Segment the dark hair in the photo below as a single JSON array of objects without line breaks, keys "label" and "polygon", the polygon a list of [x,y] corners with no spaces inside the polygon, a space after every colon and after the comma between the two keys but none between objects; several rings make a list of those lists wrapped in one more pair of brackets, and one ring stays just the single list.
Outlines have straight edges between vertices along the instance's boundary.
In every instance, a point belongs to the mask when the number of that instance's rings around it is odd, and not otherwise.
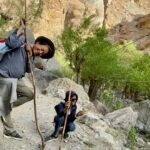
[{"label": "dark hair", "polygon": [[[78,95],[73,91],[71,91],[70,98],[71,98],[75,96],[76,96],[76,102],[78,99]],[[65,99],[63,100],[68,101],[69,97],[69,95],[70,91],[67,91],[65,97]]]},{"label": "dark hair", "polygon": [[40,37],[36,38],[35,43],[38,43],[42,45],[48,45],[49,50],[47,54],[41,56],[41,58],[46,59],[52,58],[53,57],[55,53],[55,49],[54,45],[52,41],[46,37],[42,36],[38,36]]}]

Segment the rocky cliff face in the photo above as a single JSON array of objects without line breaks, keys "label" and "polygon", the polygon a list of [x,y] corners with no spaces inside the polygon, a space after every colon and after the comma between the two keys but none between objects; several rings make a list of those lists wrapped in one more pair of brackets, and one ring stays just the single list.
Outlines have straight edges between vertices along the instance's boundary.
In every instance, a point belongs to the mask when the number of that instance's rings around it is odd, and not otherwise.
[{"label": "rocky cliff face", "polygon": [[[43,0],[45,1],[39,0],[27,0],[28,10],[27,8],[28,13],[28,17],[29,23],[34,32],[36,36],[41,35],[41,34],[56,39],[57,35],[59,35],[64,28],[70,24],[75,26],[79,25],[82,19],[89,16],[94,15],[93,23],[101,26],[105,24],[107,28],[111,30],[110,35],[110,40],[117,42],[121,42],[127,39],[135,40],[138,38],[140,39],[137,43],[139,49],[149,50],[150,41],[149,40],[149,36],[145,36],[150,33],[150,16],[148,15],[150,12],[150,4],[149,0]],[[24,10],[23,8],[24,4],[23,0],[18,1],[12,0],[0,0],[0,12],[1,20],[7,18],[9,21],[9,26],[7,26],[8,31],[10,26],[16,24],[16,20],[19,20],[19,16],[23,16]]]},{"label": "rocky cliff face", "polygon": [[145,50],[146,52],[150,51],[150,8],[150,2],[146,0],[114,0],[116,1],[109,0],[107,4],[105,5],[107,6],[105,19],[106,25],[107,28],[111,29],[109,38],[113,41],[113,43],[119,42],[117,43],[121,43],[125,40],[131,40],[136,42],[138,50]]},{"label": "rocky cliff face", "polygon": [[[87,0],[73,0],[75,1],[59,0],[53,1],[45,0],[44,2],[42,15],[41,16],[39,19],[39,23],[35,25],[35,31],[38,36],[40,33],[54,37],[54,38],[61,33],[61,32],[65,27],[69,25],[73,25],[75,26],[79,25],[81,20],[86,17],[93,15],[95,15],[95,17],[93,19],[93,23],[96,24],[102,25],[104,17],[104,9],[103,0],[93,0],[95,1]],[[44,27],[44,31],[43,29]]]},{"label": "rocky cliff face", "polygon": [[131,22],[135,17],[138,18],[138,16],[142,16],[146,15],[150,13],[150,4],[149,0],[108,0],[106,13],[106,23],[108,28],[111,28],[122,22]]},{"label": "rocky cliff face", "polygon": [[[76,130],[69,134],[69,138],[63,142],[62,140],[62,150],[105,150],[130,150],[123,145],[126,143],[126,135],[124,135],[122,131],[113,129],[111,126],[109,119],[113,120],[114,125],[122,125],[125,121],[125,125],[122,127],[129,128],[134,122],[135,114],[130,107],[129,112],[124,110],[121,112],[117,112],[112,114],[108,114],[108,117],[106,118],[102,115],[93,111],[93,104],[89,100],[87,93],[85,93],[82,86],[78,85],[73,81],[73,90],[78,93],[79,98],[77,104],[77,112],[84,109],[85,113],[83,116],[77,118],[75,122]],[[13,107],[12,116],[15,128],[23,137],[22,141],[7,138],[3,137],[3,128],[0,122],[0,150],[39,150],[40,139],[35,126],[35,122],[33,112],[33,102],[31,101],[14,109]],[[51,134],[54,130],[53,118],[56,114],[54,106],[63,101],[66,89],[68,90],[68,86],[71,81],[65,77],[61,79],[57,79],[50,82],[47,89],[48,93],[44,95],[38,92],[37,97],[37,103],[39,126],[44,137]],[[44,150],[58,150],[60,144],[61,134],[58,139],[46,142],[46,146]],[[29,80],[25,79],[27,86],[31,86]],[[118,114],[120,115],[119,119],[114,118]],[[117,120],[116,123],[114,120]]]}]

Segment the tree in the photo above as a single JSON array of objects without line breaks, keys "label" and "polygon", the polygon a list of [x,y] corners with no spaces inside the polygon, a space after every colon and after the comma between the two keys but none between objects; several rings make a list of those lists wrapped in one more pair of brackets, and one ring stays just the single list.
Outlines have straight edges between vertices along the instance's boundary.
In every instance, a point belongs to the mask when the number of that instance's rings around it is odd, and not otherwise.
[{"label": "tree", "polygon": [[97,28],[97,29],[93,31],[93,37],[89,37],[84,45],[84,49],[87,51],[87,55],[86,55],[82,70],[82,78],[87,81],[89,82],[89,89],[88,94],[90,98],[90,100],[95,100],[98,89],[104,84],[106,84],[109,80],[110,82],[117,73],[121,70],[118,59],[118,52],[109,41],[105,39],[107,35],[107,33],[106,29],[102,28]]},{"label": "tree", "polygon": [[142,95],[146,96],[150,96],[149,94],[150,90],[150,83],[149,79],[150,75],[150,69],[149,71],[150,65],[150,56],[146,55],[143,55],[139,61],[135,62],[131,69],[130,68],[128,79],[130,81],[132,81],[128,83],[128,86],[131,92],[130,91],[131,95],[132,93],[131,98],[136,101],[138,100],[138,95],[142,94]]},{"label": "tree", "polygon": [[143,81],[143,72],[139,72],[139,71],[135,65],[136,63],[140,62],[142,57],[143,57],[143,52],[137,50],[135,44],[131,41],[124,41],[124,45],[118,47],[120,47],[119,55],[120,59],[120,65],[122,65],[123,69],[125,73],[126,74],[122,74],[121,80],[124,81],[120,84],[122,84],[123,88],[122,94],[126,97],[124,98],[137,99],[139,88],[140,90],[141,84],[140,86],[142,79]]},{"label": "tree", "polygon": [[61,44],[63,48],[66,59],[68,61],[71,68],[76,75],[76,79],[77,83],[80,83],[81,79],[87,84],[89,85],[89,89],[88,94],[91,101],[95,100],[97,93],[98,89],[105,89],[109,85],[113,85],[112,87],[116,90],[121,91],[122,93],[130,98],[136,99],[140,92],[147,93],[149,92],[149,82],[139,82],[147,80],[150,75],[149,66],[150,61],[148,57],[143,56],[143,53],[137,50],[134,44],[130,41],[125,41],[123,45],[112,45],[107,39],[107,31],[105,28],[95,27],[94,28],[90,26],[90,18],[84,20],[82,24],[78,27],[74,29],[72,27],[68,27],[62,34],[60,38]]},{"label": "tree", "polygon": [[65,54],[66,61],[69,61],[69,65],[73,71],[76,75],[76,79],[77,83],[80,83],[81,79],[81,71],[83,63],[85,59],[86,52],[83,47],[83,46],[85,42],[86,36],[85,38],[84,33],[89,26],[90,25],[90,21],[91,17],[88,18],[84,20],[83,21],[80,26],[74,29],[71,27],[67,27],[63,32],[60,37],[60,41]]}]

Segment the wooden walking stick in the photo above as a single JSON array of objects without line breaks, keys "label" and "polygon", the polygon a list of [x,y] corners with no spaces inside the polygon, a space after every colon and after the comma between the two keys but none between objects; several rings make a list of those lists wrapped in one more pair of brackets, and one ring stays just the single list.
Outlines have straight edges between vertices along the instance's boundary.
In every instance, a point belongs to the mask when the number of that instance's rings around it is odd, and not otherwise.
[{"label": "wooden walking stick", "polygon": [[[30,54],[27,50],[27,48],[26,50],[27,54],[27,59],[31,73],[32,83],[34,91],[34,95],[33,99],[34,103],[34,113],[36,125],[37,129],[41,139],[41,149],[44,150],[45,145],[44,140],[44,139],[40,130],[40,128],[38,122],[37,114],[36,99],[36,93],[35,78],[33,72],[31,63],[30,58]],[[27,38],[26,31],[26,27],[27,13],[27,7],[26,0],[25,1],[25,23],[24,21],[25,27],[25,33],[24,31],[25,37],[25,44],[26,44],[27,44]],[[26,47],[26,45],[25,45],[25,49]]]},{"label": "wooden walking stick", "polygon": [[[66,127],[68,116],[68,114],[70,106],[67,108],[66,117],[65,115],[65,120],[62,133],[59,147],[59,150],[61,150],[61,145],[64,138],[64,135]],[[71,96],[72,84],[73,76],[70,82],[69,93],[68,100],[70,103],[71,99],[70,100]]]}]

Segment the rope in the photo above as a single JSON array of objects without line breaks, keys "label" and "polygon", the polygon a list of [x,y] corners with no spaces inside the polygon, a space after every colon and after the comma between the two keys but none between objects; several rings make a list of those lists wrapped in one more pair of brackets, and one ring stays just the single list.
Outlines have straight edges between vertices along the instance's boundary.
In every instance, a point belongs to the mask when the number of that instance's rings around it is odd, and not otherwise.
[{"label": "rope", "polygon": [[[45,145],[44,140],[44,139],[40,130],[38,122],[36,104],[36,93],[35,78],[33,72],[31,63],[30,58],[30,53],[27,51],[26,46],[25,47],[27,54],[27,61],[28,61],[31,73],[32,82],[34,93],[33,102],[34,100],[34,111],[36,126],[41,139],[41,147],[42,145],[41,149],[44,150]],[[27,42],[26,27],[27,13],[27,7],[26,0],[25,1],[25,33],[24,31],[25,39],[25,45]]]},{"label": "rope", "polygon": [[[100,79],[108,80],[111,81],[112,80],[117,82],[121,82],[134,83],[150,83],[150,79],[149,81],[147,80],[143,81],[145,80],[135,80],[129,81],[131,80],[124,80],[126,79],[122,80],[118,78],[113,78],[118,76],[115,76],[109,79],[105,77],[102,77],[101,75]],[[98,79],[97,78],[97,80],[98,80]]]},{"label": "rope", "polygon": [[[67,110],[65,118],[65,120],[62,133],[59,147],[59,150],[61,150],[62,140],[63,142],[64,136],[64,135],[66,127],[68,116],[69,108],[71,107],[68,107]],[[73,75],[72,78],[70,81],[69,93],[68,102],[72,101],[70,99],[71,95],[72,85]]]}]

